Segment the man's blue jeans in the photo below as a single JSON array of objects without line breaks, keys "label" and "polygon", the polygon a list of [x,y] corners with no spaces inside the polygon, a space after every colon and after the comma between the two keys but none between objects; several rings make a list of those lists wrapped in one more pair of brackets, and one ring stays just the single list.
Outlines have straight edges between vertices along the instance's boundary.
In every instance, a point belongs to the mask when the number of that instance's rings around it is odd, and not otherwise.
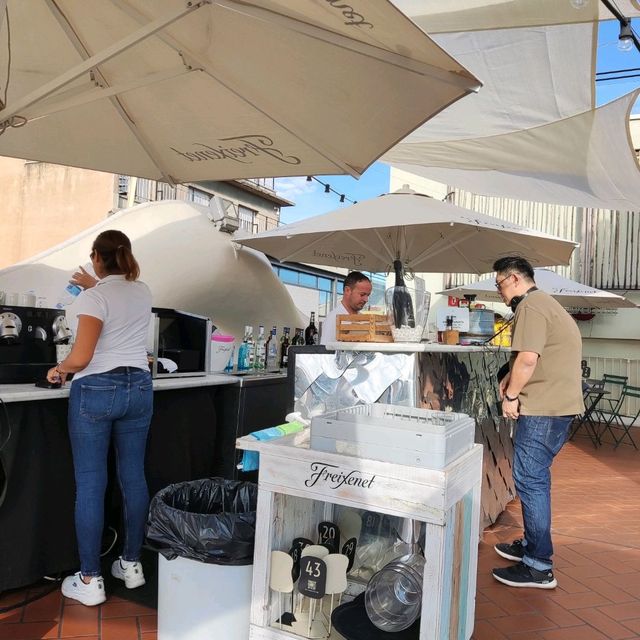
[{"label": "man's blue jeans", "polygon": [[76,487],[75,523],[82,574],[86,576],[101,576],[100,553],[104,522],[104,500],[107,483],[107,459],[111,438],[114,442],[117,476],[122,495],[125,526],[123,560],[138,561],[143,538],[149,498],[144,469],[146,442],[153,409],[153,391],[150,373],[141,369],[127,368],[128,372],[108,373],[89,375],[73,382],[70,393],[68,421],[73,456]]},{"label": "man's blue jeans", "polygon": [[553,568],[551,558],[553,551],[551,536],[551,485],[550,468],[555,455],[559,452],[566,440],[570,423],[574,416],[531,416],[519,415],[514,444],[513,475],[516,490],[521,502],[524,525],[524,563],[532,568],[543,571]]}]

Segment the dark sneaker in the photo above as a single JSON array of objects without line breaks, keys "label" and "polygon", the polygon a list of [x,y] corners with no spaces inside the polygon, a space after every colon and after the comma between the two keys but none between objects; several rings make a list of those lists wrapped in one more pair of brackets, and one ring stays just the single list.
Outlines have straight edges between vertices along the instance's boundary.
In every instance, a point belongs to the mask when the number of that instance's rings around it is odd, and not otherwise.
[{"label": "dark sneaker", "polygon": [[554,589],[557,585],[557,581],[554,577],[552,570],[539,571],[528,566],[521,562],[518,564],[504,568],[497,568],[493,570],[493,577],[500,582],[507,585],[515,587],[527,587],[545,589]]},{"label": "dark sneaker", "polygon": [[498,555],[506,559],[518,562],[521,561],[524,556],[524,548],[522,543],[522,539],[517,539],[510,543],[500,543],[495,545],[494,549]]}]

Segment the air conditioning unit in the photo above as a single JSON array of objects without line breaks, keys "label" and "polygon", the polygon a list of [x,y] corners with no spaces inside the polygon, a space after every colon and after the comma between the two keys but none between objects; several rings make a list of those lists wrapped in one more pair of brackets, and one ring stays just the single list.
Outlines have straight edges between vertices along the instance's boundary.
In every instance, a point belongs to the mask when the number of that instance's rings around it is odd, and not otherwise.
[{"label": "air conditioning unit", "polygon": [[239,217],[237,207],[232,201],[214,194],[209,203],[209,207],[210,211],[209,216],[210,220],[217,226],[220,231],[228,233],[232,233],[239,229]]}]

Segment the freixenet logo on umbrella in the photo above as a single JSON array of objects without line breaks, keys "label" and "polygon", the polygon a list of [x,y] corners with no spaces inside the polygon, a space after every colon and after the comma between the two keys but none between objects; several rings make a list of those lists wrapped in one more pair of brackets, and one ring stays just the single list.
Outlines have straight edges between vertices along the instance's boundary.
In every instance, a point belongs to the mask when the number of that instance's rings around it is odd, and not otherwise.
[{"label": "freixenet logo on umbrella", "polygon": [[375,26],[369,22],[367,22],[363,14],[356,12],[353,6],[348,5],[341,0],[325,0],[325,2],[334,8],[340,10],[345,19],[344,24],[348,26],[365,26],[371,29]]},{"label": "freixenet logo on umbrella", "polygon": [[337,253],[332,250],[313,249],[313,256],[324,259],[329,259],[335,261],[336,264],[358,267],[362,266],[364,260],[366,256],[364,254],[348,253]]},{"label": "freixenet logo on umbrella", "polygon": [[[182,151],[173,147],[169,147],[176,153],[186,158],[191,162],[197,162],[213,160],[230,160],[244,164],[251,164],[254,157],[266,155],[284,163],[292,165],[297,165],[301,163],[301,159],[292,155],[288,155],[280,149],[274,146],[274,141],[268,136],[261,134],[248,134],[219,139],[219,141],[228,145],[221,144],[214,146],[199,142],[193,143],[194,151]],[[238,146],[231,146],[236,142]]]}]

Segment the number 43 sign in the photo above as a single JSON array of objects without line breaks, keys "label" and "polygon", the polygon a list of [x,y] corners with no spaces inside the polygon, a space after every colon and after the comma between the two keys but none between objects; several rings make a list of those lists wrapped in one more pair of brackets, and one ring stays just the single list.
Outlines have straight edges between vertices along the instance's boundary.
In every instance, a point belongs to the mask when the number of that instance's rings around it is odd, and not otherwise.
[{"label": "number 43 sign", "polygon": [[327,571],[325,562],[321,559],[313,556],[306,556],[300,559],[300,576],[298,582],[298,591],[302,594],[313,599],[319,599],[325,596]]}]

